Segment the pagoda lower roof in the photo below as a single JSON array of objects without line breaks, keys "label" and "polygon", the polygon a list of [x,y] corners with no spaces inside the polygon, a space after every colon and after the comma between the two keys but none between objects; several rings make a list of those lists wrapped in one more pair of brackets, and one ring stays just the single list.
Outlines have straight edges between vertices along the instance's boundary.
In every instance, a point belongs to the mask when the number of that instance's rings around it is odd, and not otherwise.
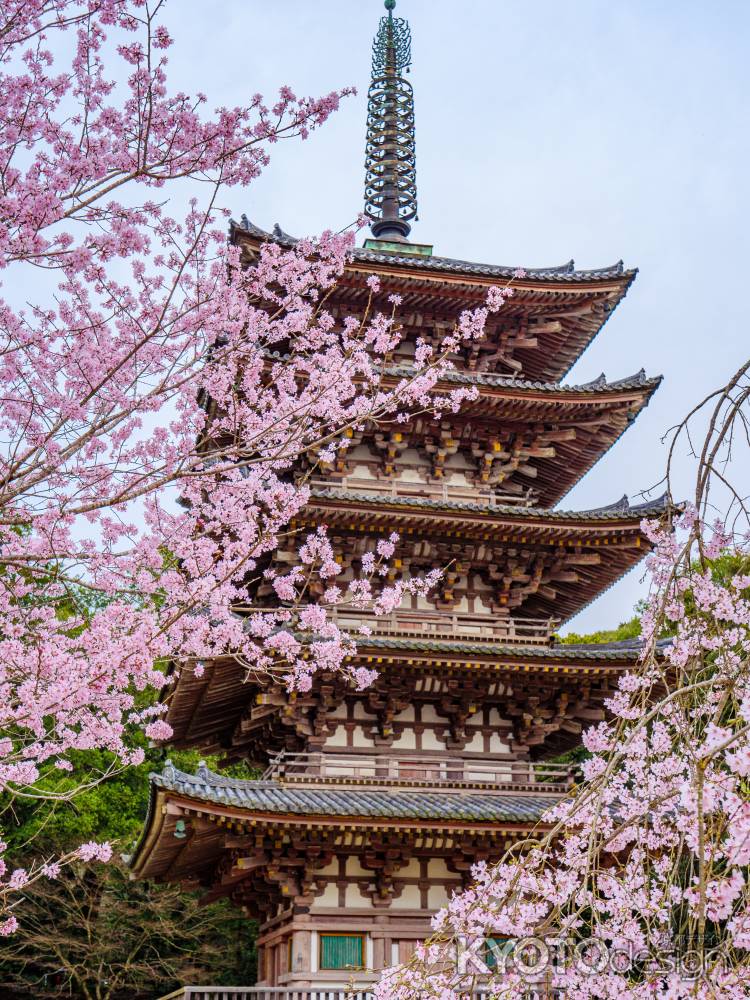
[{"label": "pagoda lower roof", "polygon": [[310,491],[311,501],[324,500],[340,501],[349,506],[373,506],[386,510],[397,508],[430,511],[447,511],[486,514],[492,516],[493,521],[506,522],[516,525],[523,525],[527,522],[548,522],[553,525],[577,528],[584,524],[590,523],[637,528],[643,518],[657,518],[665,514],[669,508],[667,493],[656,499],[639,504],[631,504],[627,495],[609,505],[582,511],[561,510],[515,505],[487,504],[464,501],[378,494],[332,487],[327,489],[315,488]]},{"label": "pagoda lower roof", "polygon": [[[501,265],[489,265],[451,258],[361,247],[353,249],[344,275],[327,299],[327,308],[354,309],[365,306],[372,295],[365,281],[370,274],[379,275],[383,286],[383,307],[391,308],[386,302],[387,293],[397,292],[403,298],[399,313],[404,316],[406,326],[424,321],[424,317],[456,315],[462,310],[484,304],[488,288],[512,283],[515,295],[499,319],[523,317],[556,321],[560,326],[553,332],[543,332],[536,347],[519,348],[516,355],[528,377],[558,380],[575,362],[599,332],[634,280],[638,271],[625,269],[621,261],[605,267],[579,270],[572,260],[556,266],[525,268],[523,278],[516,276],[520,268]],[[243,216],[242,224],[230,223],[230,240],[254,255],[262,243],[272,241],[284,247],[293,247],[297,240],[277,227],[270,233],[254,225]]]},{"label": "pagoda lower roof", "polygon": [[436,821],[514,822],[535,823],[561,796],[557,794],[500,793],[440,792],[352,788],[291,787],[277,781],[236,779],[218,774],[203,766],[195,776],[181,771],[168,764],[162,773],[149,775],[154,786],[201,802],[241,809],[249,814],[313,817],[338,817],[352,819],[408,819]]},{"label": "pagoda lower roof", "polygon": [[[299,840],[299,836],[334,847],[342,836],[351,849],[368,843],[368,837],[390,833],[446,848],[469,837],[488,846],[503,847],[509,835],[524,836],[538,824],[547,809],[560,800],[560,794],[429,792],[350,789],[288,788],[278,782],[238,780],[218,775],[201,765],[196,776],[175,769],[168,760],[162,774],[152,774],[148,813],[140,839],[128,861],[137,877],[210,886],[215,896],[227,894],[245,876],[252,876],[251,870],[234,872],[225,886],[218,875],[227,852],[240,845],[251,851],[259,836],[270,835],[278,842],[280,837]],[[185,824],[191,825],[186,836]]]}]

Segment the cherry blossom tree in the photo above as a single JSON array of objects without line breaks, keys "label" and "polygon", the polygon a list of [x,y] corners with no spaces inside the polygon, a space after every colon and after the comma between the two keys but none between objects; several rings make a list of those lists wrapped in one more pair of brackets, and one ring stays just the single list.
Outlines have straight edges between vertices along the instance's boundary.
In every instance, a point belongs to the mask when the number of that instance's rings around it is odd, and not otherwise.
[{"label": "cherry blossom tree", "polygon": [[472,888],[456,894],[434,920],[434,936],[418,948],[411,964],[387,970],[376,992],[376,998],[462,1000],[480,991],[485,998],[521,998],[531,993],[579,998],[743,998],[750,995],[750,519],[747,479],[750,361],[723,387],[704,400],[674,429],[669,448],[669,483],[675,454],[686,442],[697,463],[693,502],[663,522],[643,524],[654,546],[648,560],[652,588],[642,620],[644,642],[640,665],[623,677],[608,705],[611,719],[588,730],[583,739],[590,756],[583,764],[583,779],[574,793],[549,810],[535,835],[518,844],[496,865],[477,864]]},{"label": "cherry blossom tree", "polygon": [[[354,239],[350,232],[301,241],[290,251],[268,243],[251,269],[227,240],[227,193],[253,183],[278,140],[305,137],[336,109],[346,89],[319,99],[299,98],[285,86],[274,103],[254,95],[243,105],[206,112],[206,97],[169,90],[166,57],[171,44],[162,0],[4,0],[0,5],[0,393],[0,727],[0,782],[5,796],[54,797],[53,774],[69,770],[87,748],[108,749],[119,767],[141,759],[128,743],[128,729],[137,724],[158,740],[170,735],[159,705],[143,705],[143,691],[164,681],[160,663],[198,671],[209,656],[238,656],[249,671],[280,672],[291,688],[308,688],[315,670],[340,671],[361,688],[372,676],[346,665],[356,642],[329,619],[328,608],[345,600],[383,612],[398,604],[405,588],[426,588],[431,579],[381,586],[394,541],[385,538],[364,562],[361,577],[344,587],[325,529],[298,541],[299,565],[276,575],[263,560],[285,540],[290,521],[309,500],[308,486],[294,476],[304,455],[331,460],[347,434],[371,421],[400,420],[408,411],[456,408],[468,391],[433,392],[461,340],[480,336],[488,310],[497,310],[513,288],[495,290],[485,307],[466,314],[439,346],[417,343],[411,373],[385,377],[384,360],[400,340],[396,298],[377,311],[378,281],[372,277],[366,313],[339,321],[326,310],[326,295],[341,274]],[[27,870],[3,871],[0,899],[7,905],[30,879],[55,876],[60,859]],[[275,609],[253,604],[253,585],[264,576],[276,593]],[[84,844],[77,857],[107,856],[109,847]],[[312,580],[324,582],[323,602],[311,598]],[[16,919],[6,911],[0,933],[12,933]],[[101,776],[82,771],[80,787]]]}]

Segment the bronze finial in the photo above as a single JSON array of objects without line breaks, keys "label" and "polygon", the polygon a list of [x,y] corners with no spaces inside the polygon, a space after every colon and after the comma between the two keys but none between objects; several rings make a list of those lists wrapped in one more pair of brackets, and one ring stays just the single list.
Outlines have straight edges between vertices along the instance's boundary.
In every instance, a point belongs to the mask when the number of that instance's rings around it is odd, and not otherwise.
[{"label": "bronze finial", "polygon": [[411,62],[411,38],[409,26],[405,19],[393,17],[396,0],[384,0],[388,15],[381,19],[373,44],[372,79],[368,94],[366,157],[365,214],[370,219],[373,236],[388,240],[406,240],[411,228],[409,223],[417,214],[414,111],[413,89],[403,76]]}]

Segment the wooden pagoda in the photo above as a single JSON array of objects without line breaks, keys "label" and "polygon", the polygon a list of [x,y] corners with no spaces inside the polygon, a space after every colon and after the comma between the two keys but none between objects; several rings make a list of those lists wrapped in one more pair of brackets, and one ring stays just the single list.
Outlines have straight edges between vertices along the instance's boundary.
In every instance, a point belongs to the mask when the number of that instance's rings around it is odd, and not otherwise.
[{"label": "wooden pagoda", "polygon": [[[196,774],[181,773],[170,764],[153,777],[148,821],[131,863],[136,876],[201,888],[207,901],[228,897],[259,923],[259,984],[301,990],[343,988],[352,977],[365,982],[385,966],[406,959],[452,891],[466,885],[474,862],[494,859],[535,825],[546,807],[569,787],[568,768],[545,762],[578,743],[583,727],[603,717],[603,704],[622,670],[633,664],[638,650],[628,643],[578,646],[555,643],[554,631],[630,570],[648,550],[640,520],[663,513],[663,501],[632,507],[627,499],[583,513],[557,509],[560,500],[614,443],[647,404],[660,381],[640,373],[624,379],[567,386],[562,380],[625,295],[636,274],[618,265],[583,272],[572,263],[531,270],[514,282],[515,295],[488,323],[485,338],[465,347],[444,387],[476,385],[477,398],[441,421],[422,415],[405,424],[371,427],[352,435],[332,465],[316,464],[311,499],[297,528],[327,524],[346,575],[381,537],[399,532],[394,571],[405,576],[448,565],[440,585],[427,599],[413,597],[387,617],[341,611],[338,623],[355,631],[368,623],[372,635],[358,639],[357,660],[379,671],[373,687],[358,693],[336,676],[317,675],[310,693],[293,695],[274,678],[246,680],[244,668],[229,657],[209,663],[200,678],[185,670],[164,692],[175,746],[265,767],[261,780],[235,780],[200,766]],[[416,337],[439,338],[461,311],[483,303],[491,286],[504,286],[516,269],[437,257],[427,245],[408,243],[409,220],[416,213],[412,142],[392,139],[409,128],[389,118],[389,94],[411,95],[401,75],[408,55],[408,29],[387,6],[376,41],[368,125],[368,209],[376,236],[355,252],[327,306],[337,318],[363,312],[369,295],[367,277],[379,276],[383,308],[392,293],[402,297],[403,347],[383,361],[385,378],[397,378],[409,365]],[[250,267],[264,241],[295,242],[278,228],[267,234],[244,219],[230,231]],[[275,554],[287,566],[295,557],[292,549]]]}]

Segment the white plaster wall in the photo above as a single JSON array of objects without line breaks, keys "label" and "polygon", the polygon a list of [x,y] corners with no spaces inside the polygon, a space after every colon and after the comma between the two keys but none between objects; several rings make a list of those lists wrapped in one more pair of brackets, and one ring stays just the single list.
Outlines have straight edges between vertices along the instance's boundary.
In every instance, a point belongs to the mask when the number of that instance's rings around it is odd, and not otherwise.
[{"label": "white plaster wall", "polygon": [[428,877],[432,879],[443,878],[451,878],[455,877],[455,873],[451,873],[448,868],[446,861],[442,858],[431,858],[428,863]]},{"label": "white plaster wall", "polygon": [[338,886],[333,882],[329,882],[321,895],[316,897],[313,908],[322,907],[336,907],[339,903],[339,899]]},{"label": "white plaster wall", "polygon": [[445,718],[438,715],[433,705],[429,704],[424,704],[422,708],[421,718],[424,723],[445,723]]},{"label": "white plaster wall", "polygon": [[374,908],[370,896],[362,894],[358,885],[347,885],[345,892],[345,908],[351,909],[356,908],[368,910]]},{"label": "white plaster wall", "polygon": [[371,748],[374,744],[374,739],[361,729],[358,728],[354,730],[352,746],[356,748]]},{"label": "white plaster wall", "polygon": [[403,888],[402,894],[391,902],[391,909],[419,909],[421,906],[421,895],[419,887],[415,885],[408,885]]},{"label": "white plaster wall", "polygon": [[446,479],[449,486],[452,486],[464,488],[473,488],[474,484],[470,482],[465,472],[446,464],[446,469],[449,470]]},{"label": "white plaster wall", "polygon": [[494,707],[490,709],[489,718],[489,724],[494,727],[499,727],[502,725],[508,725],[508,721],[501,716],[497,708]]},{"label": "white plaster wall", "polygon": [[437,737],[433,730],[425,730],[422,734],[422,749],[427,751],[432,750],[445,750],[445,743]]},{"label": "white plaster wall", "polygon": [[456,470],[468,470],[472,468],[472,464],[463,451],[461,450],[447,457],[445,464],[445,469],[455,473]]},{"label": "white plaster wall", "polygon": [[369,480],[374,482],[376,479],[368,465],[358,463],[353,466],[353,470],[351,474],[352,478]]},{"label": "white plaster wall", "polygon": [[412,750],[417,748],[416,735],[412,729],[406,729],[394,738],[394,746],[396,746],[400,749],[405,749]]},{"label": "white plaster wall", "polygon": [[327,738],[324,746],[329,747],[347,747],[347,733],[346,728],[342,725],[338,725],[335,730],[334,733]]},{"label": "white plaster wall", "polygon": [[494,732],[490,734],[490,742],[489,753],[503,753],[509,751],[509,747],[500,737],[497,733]]},{"label": "white plaster wall", "polygon": [[428,478],[426,474],[417,469],[407,468],[403,466],[404,459],[397,459],[395,465],[398,477],[397,482],[420,484],[428,484]]},{"label": "white plaster wall", "polygon": [[[449,902],[449,892],[441,885],[434,885],[429,887],[427,897],[428,909],[433,910],[438,910]],[[458,887],[459,883],[455,886]]]},{"label": "white plaster wall", "polygon": [[361,864],[358,857],[354,856],[349,856],[346,860],[346,875],[351,877],[364,876],[371,876],[372,873],[366,870]]},{"label": "white plaster wall", "polygon": [[484,748],[484,737],[480,731],[473,732],[473,734],[464,749],[468,751],[474,751],[483,752]]},{"label": "white plaster wall", "polygon": [[406,866],[399,869],[397,873],[397,877],[410,878],[419,878],[421,874],[421,868],[419,860],[413,857]]}]

